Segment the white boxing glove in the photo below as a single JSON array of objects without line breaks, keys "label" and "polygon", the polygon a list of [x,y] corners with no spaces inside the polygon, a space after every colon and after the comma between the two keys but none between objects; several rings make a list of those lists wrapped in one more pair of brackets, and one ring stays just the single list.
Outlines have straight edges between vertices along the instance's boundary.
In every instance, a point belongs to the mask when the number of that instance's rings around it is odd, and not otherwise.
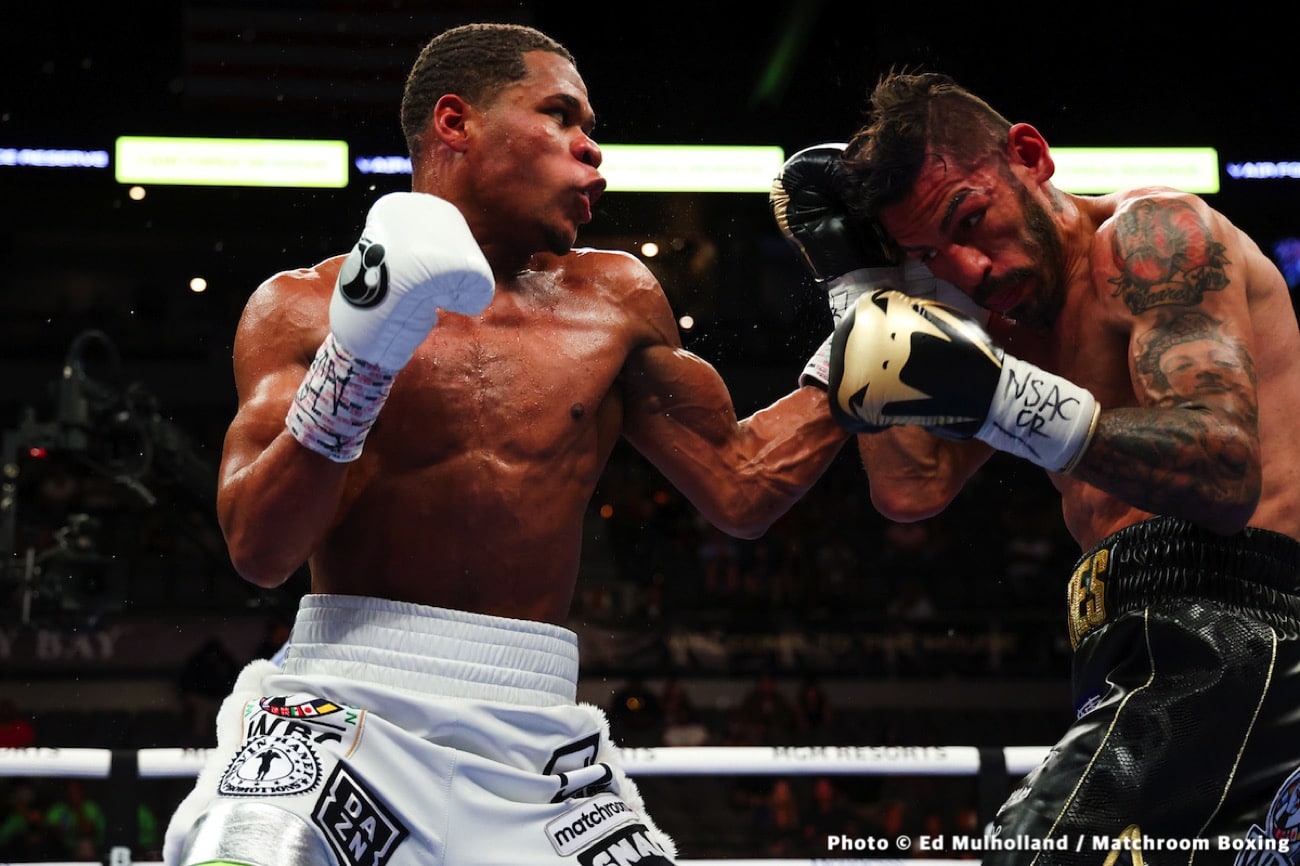
[{"label": "white boxing glove", "polygon": [[492,271],[458,208],[443,199],[423,193],[394,193],[382,197],[371,207],[362,236],[340,268],[329,309],[330,329],[303,381],[286,416],[286,428],[299,443],[337,463],[349,462],[359,457],[365,440],[387,398],[393,380],[437,322],[439,309],[475,316],[490,303],[496,286]]},{"label": "white boxing glove", "polygon": [[391,193],[378,199],[369,212],[362,235],[340,269],[330,308],[330,327],[340,345],[349,353],[392,373],[402,368],[438,320],[437,308],[475,316],[492,301],[495,283],[492,271],[459,210],[448,201],[423,193]]}]

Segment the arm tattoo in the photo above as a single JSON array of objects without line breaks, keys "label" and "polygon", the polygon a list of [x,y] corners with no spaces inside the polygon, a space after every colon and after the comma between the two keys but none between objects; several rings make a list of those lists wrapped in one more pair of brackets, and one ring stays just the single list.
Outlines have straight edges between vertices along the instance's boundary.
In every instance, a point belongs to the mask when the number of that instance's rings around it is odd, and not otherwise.
[{"label": "arm tattoo", "polygon": [[1227,285],[1225,246],[1214,240],[1205,221],[1187,203],[1140,201],[1117,217],[1117,227],[1112,240],[1112,256],[1120,275],[1108,281],[1116,287],[1115,296],[1120,297],[1134,315],[1161,305],[1193,305],[1201,302],[1207,292],[1223,290]]},{"label": "arm tattoo", "polygon": [[1147,396],[1146,404],[1154,408],[1185,408],[1204,404],[1208,399],[1222,405],[1224,395],[1230,397],[1230,406],[1247,415],[1252,423],[1256,420],[1255,389],[1257,382],[1252,358],[1240,341],[1223,332],[1220,322],[1201,311],[1159,313],[1156,327],[1138,339],[1139,352],[1135,359],[1135,367]]},{"label": "arm tattoo", "polygon": [[1075,476],[1103,488],[1125,502],[1152,513],[1182,516],[1193,520],[1210,518],[1223,506],[1232,506],[1243,499],[1258,480],[1249,443],[1214,435],[1215,422],[1195,412],[1179,418],[1161,413],[1153,423],[1150,416],[1137,409],[1118,409],[1103,414],[1096,437],[1085,458],[1090,468],[1083,472],[1076,470]]},{"label": "arm tattoo", "polygon": [[1139,339],[1135,367],[1145,395],[1143,408],[1107,412],[1087,457],[1097,480],[1106,477],[1108,490],[1126,501],[1154,513],[1183,513],[1196,503],[1211,511],[1215,504],[1239,502],[1245,488],[1255,482],[1254,443],[1239,432],[1257,430],[1258,413],[1254,363],[1243,345],[1221,329],[1221,323],[1200,311],[1162,313],[1156,328]]}]

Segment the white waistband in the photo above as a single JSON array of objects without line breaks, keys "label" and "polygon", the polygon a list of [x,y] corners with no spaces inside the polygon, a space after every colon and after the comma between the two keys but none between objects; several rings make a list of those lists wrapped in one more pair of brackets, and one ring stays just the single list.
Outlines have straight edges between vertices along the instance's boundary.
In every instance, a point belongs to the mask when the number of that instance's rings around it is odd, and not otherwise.
[{"label": "white waistband", "polygon": [[301,599],[283,672],[292,675],[331,675],[433,695],[461,697],[534,705],[550,705],[575,702],[578,671],[577,635],[567,629],[545,623],[497,617],[369,597],[309,593]]}]

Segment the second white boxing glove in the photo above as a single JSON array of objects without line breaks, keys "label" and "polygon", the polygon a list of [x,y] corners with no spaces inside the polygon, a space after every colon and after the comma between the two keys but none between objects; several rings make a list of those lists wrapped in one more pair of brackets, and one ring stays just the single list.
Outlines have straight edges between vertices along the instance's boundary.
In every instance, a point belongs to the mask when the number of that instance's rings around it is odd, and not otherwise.
[{"label": "second white boxing glove", "polygon": [[363,234],[340,269],[330,304],[330,328],[300,386],[286,416],[287,431],[303,446],[341,464],[357,460],[385,402],[397,374],[438,321],[438,309],[471,315],[480,313],[493,298],[495,282],[490,267],[458,208],[443,199],[422,193],[394,193],[382,197],[371,207]]},{"label": "second white boxing glove", "polygon": [[478,315],[492,300],[495,282],[492,271],[458,208],[441,198],[423,193],[392,193],[379,198],[370,209],[362,235],[340,269],[330,308],[330,328],[341,347],[357,358],[391,372],[401,369],[438,321],[438,309],[470,315]]}]

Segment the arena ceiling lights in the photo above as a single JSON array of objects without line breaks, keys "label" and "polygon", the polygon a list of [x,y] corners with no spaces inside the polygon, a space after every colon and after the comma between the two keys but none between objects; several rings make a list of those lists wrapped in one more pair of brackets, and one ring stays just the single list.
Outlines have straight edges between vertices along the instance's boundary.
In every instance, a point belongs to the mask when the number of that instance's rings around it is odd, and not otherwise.
[{"label": "arena ceiling lights", "polygon": [[[328,140],[238,139],[126,136],[118,138],[111,163],[103,151],[57,151],[0,147],[0,167],[112,169],[118,182],[126,184],[346,188],[353,166],[360,175],[410,174],[409,160],[402,156],[361,156],[350,162],[347,142]],[[605,158],[602,168],[612,192],[742,192],[767,193],[786,156],[778,146],[608,145],[602,147]],[[1149,148],[1055,147],[1052,152],[1056,165],[1055,183],[1064,190],[1082,194],[1105,193],[1118,189],[1146,185],[1165,185],[1204,195],[1220,192],[1220,161],[1215,147]]]},{"label": "arena ceiling lights", "polygon": [[1210,147],[1151,148],[1053,147],[1050,151],[1056,167],[1053,181],[1060,189],[1077,194],[1099,194],[1141,186],[1167,186],[1197,194],[1212,194],[1220,191],[1218,150]]},{"label": "arena ceiling lights", "polygon": [[341,188],[348,184],[348,145],[345,141],[309,140],[183,138],[140,137],[123,136],[116,140],[114,165],[117,182],[129,184]]}]

